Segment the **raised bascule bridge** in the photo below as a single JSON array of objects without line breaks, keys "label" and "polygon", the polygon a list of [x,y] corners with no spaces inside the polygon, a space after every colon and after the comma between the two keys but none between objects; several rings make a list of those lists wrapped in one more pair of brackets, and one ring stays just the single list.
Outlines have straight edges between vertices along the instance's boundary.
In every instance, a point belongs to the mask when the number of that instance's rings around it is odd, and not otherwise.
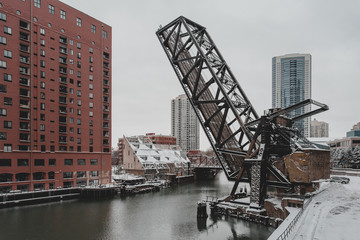
[{"label": "raised bascule bridge", "polygon": [[[182,16],[157,30],[156,34],[175,72],[177,77],[193,108],[206,135],[229,181],[234,181],[234,185],[230,195],[212,203],[213,209],[219,209],[220,204],[231,203],[237,203],[237,197],[244,195],[238,193],[239,182],[249,183],[251,189],[248,203],[241,200],[236,214],[252,211],[268,217],[278,217],[279,213],[273,213],[274,206],[270,206],[266,201],[271,189],[271,194],[279,196],[296,196],[301,197],[317,188],[316,180],[329,178],[330,172],[330,158],[329,151],[319,149],[305,138],[296,128],[292,127],[294,122],[321,112],[328,110],[327,106],[311,99],[304,101],[283,109],[270,109],[263,116],[259,116],[227,64],[217,47],[204,27]],[[308,105],[315,106],[315,110],[293,117],[293,112]],[[286,216],[286,212],[282,212],[283,217]],[[300,205],[298,202],[289,204]]]}]

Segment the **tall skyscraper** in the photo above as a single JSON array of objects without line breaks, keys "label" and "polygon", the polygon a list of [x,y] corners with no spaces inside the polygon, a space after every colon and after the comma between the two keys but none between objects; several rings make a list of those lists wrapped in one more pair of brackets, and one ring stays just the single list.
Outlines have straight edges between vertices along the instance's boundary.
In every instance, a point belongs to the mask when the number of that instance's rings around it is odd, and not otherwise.
[{"label": "tall skyscraper", "polygon": [[[288,55],[274,57],[272,60],[272,108],[284,108],[290,106],[307,99],[311,98],[311,54],[286,54]],[[294,122],[294,126],[298,128],[305,137],[310,137],[310,117]],[[292,117],[300,115],[311,110],[310,104],[308,106],[298,109],[290,113]]]},{"label": "tall skyscraper", "polygon": [[329,127],[328,123],[314,119],[314,120],[311,121],[311,135],[310,137],[316,138],[329,137]]},{"label": "tall skyscraper", "polygon": [[49,189],[103,184],[111,182],[111,58],[111,27],[57,0],[38,0],[16,1],[12,0],[0,2],[0,154],[0,192],[15,190],[27,191],[37,189]]},{"label": "tall skyscraper", "polygon": [[191,150],[199,150],[199,137],[200,133],[199,122],[193,109],[188,99],[185,94],[183,94],[172,100],[171,105],[171,134],[176,137],[177,144],[182,148],[182,150],[187,152]]}]

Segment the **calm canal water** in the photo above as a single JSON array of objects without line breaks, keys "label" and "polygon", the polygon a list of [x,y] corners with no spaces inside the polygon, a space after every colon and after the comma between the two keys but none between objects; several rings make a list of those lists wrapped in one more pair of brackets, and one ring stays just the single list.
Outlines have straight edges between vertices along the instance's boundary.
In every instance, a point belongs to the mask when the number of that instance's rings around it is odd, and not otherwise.
[{"label": "calm canal water", "polygon": [[230,192],[232,184],[227,181],[223,173],[220,173],[214,181],[200,182],[172,187],[155,193],[148,193],[122,198],[115,198],[110,200],[92,201],[82,201],[78,200],[0,210],[0,239],[38,240],[89,239],[111,240],[115,239],[128,240],[137,240],[144,239],[148,240],[195,239],[219,240],[224,239],[230,240],[249,239],[266,239],[274,229],[257,224],[247,222],[233,218],[213,218],[209,216],[205,221],[198,221],[196,217],[197,208],[197,201],[204,199],[208,196],[215,196],[222,197]]}]

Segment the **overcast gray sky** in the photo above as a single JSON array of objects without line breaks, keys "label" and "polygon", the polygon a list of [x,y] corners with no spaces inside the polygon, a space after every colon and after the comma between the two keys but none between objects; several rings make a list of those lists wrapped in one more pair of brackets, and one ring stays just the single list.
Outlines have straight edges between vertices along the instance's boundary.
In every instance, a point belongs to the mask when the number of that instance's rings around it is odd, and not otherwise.
[{"label": "overcast gray sky", "polygon": [[[176,0],[60,0],[63,2],[88,14],[112,27],[113,56],[112,69],[112,146],[116,146],[118,137],[142,134],[153,132],[160,134],[171,134],[170,101],[183,92],[174,72],[155,34],[160,24],[163,26],[182,15],[206,27],[209,33],[258,113],[262,114],[264,110],[271,107],[271,57],[292,53],[310,53],[312,57],[312,98],[329,106],[331,110],[314,116],[317,120],[329,122],[330,137],[343,137],[354,124],[360,121],[360,27],[360,1],[350,0],[343,1],[331,0],[265,0],[261,1],[249,0],[244,1],[236,0]],[[202,134],[201,148],[206,149],[209,145]]]}]

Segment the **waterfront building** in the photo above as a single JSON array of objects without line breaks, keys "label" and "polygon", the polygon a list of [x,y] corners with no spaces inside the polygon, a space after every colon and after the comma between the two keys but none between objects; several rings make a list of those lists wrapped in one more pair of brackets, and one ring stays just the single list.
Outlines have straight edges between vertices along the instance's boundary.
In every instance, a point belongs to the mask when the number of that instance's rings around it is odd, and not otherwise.
[{"label": "waterfront building", "polygon": [[13,0],[0,2],[0,147],[0,193],[15,190],[27,191],[104,184],[111,182],[111,52],[112,48],[111,37],[111,27],[57,0],[32,0],[26,1]]},{"label": "waterfront building", "polygon": [[171,101],[171,135],[176,137],[177,143],[181,148],[182,150],[187,152],[191,150],[199,150],[200,129],[200,125],[196,115],[188,99],[185,94],[179,96]]},{"label": "waterfront building", "polygon": [[[166,145],[155,145],[149,137],[145,136],[124,137],[123,140],[123,163],[124,169],[127,173],[144,176],[147,180],[162,179],[167,179],[178,176],[185,176],[189,174],[190,161],[188,160],[186,156],[181,153],[180,149],[176,148],[165,148]],[[158,146],[164,146],[161,148]]]},{"label": "waterfront building", "polygon": [[[150,139],[152,143],[156,145],[159,148],[178,149],[180,148],[176,145],[176,137],[168,135],[164,135],[160,134],[160,135],[153,133],[146,133],[146,137]],[[122,165],[123,163],[123,158],[124,150],[123,152],[124,146],[124,139],[125,137],[118,139],[118,159],[119,165]]]},{"label": "waterfront building", "polygon": [[[272,108],[284,108],[295,104],[307,99],[311,98],[311,54],[289,54],[272,58]],[[305,137],[310,137],[310,117],[294,122],[294,124]],[[311,109],[310,105],[301,108],[290,113],[290,117],[294,117],[309,112]]]},{"label": "waterfront building", "polygon": [[314,119],[314,120],[311,121],[311,133],[310,137],[315,138],[325,138],[329,137],[329,127],[328,123]]}]

